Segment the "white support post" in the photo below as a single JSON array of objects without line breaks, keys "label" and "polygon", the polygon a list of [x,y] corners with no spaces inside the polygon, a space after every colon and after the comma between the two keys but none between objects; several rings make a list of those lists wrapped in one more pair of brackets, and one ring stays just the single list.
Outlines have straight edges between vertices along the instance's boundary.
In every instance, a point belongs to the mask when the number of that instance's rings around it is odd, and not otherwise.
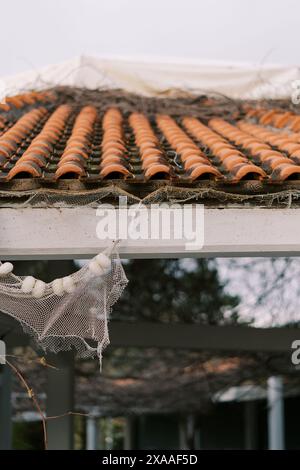
[{"label": "white support post", "polygon": [[97,450],[98,446],[98,421],[96,416],[91,414],[91,415],[86,418],[86,450]]},{"label": "white support post", "polygon": [[284,437],[284,413],[283,390],[283,386],[282,377],[273,376],[268,379],[268,436],[269,450],[283,450],[285,446]]},{"label": "white support post", "polygon": [[12,420],[11,397],[11,389],[12,375],[11,370],[8,365],[2,365],[0,375],[0,450],[10,450],[12,447]]},{"label": "white support post", "polygon": [[[52,355],[47,358],[48,362],[58,368],[57,369],[47,368],[47,416],[59,416],[74,410],[74,358],[72,353],[60,353],[56,355]],[[70,415],[47,420],[48,441],[48,446],[49,450],[71,450],[73,447],[73,416]]]},{"label": "white support post", "polygon": [[180,450],[200,450],[200,429],[196,425],[196,420],[195,415],[191,413],[179,419],[179,444]]}]

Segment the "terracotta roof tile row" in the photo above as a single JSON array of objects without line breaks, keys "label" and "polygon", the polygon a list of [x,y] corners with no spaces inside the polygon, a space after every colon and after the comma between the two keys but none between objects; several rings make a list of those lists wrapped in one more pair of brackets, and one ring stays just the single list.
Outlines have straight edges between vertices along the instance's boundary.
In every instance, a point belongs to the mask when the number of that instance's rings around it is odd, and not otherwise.
[{"label": "terracotta roof tile row", "polygon": [[[77,117],[74,124],[71,135],[67,141],[65,148],[57,164],[57,169],[55,173],[55,178],[58,178],[66,174],[71,173],[80,176],[84,176],[85,174],[86,161],[88,160],[90,153],[91,140],[90,139],[92,134],[93,134],[95,122],[97,117],[97,112],[95,108],[91,106],[86,106],[82,108]],[[65,116],[69,116],[69,108],[65,112]]]},{"label": "terracotta roof tile row", "polygon": [[156,175],[165,176],[171,174],[171,168],[166,157],[161,149],[158,138],[155,134],[147,118],[143,114],[137,113],[132,113],[129,118],[129,122],[133,130],[135,138],[135,142],[138,148],[140,157],[142,162],[142,168],[145,173],[145,179],[147,180]]},{"label": "terracotta roof tile row", "polygon": [[246,155],[233,145],[225,138],[221,135],[227,125],[226,121],[215,119],[210,120],[209,124],[212,129],[200,123],[197,119],[191,118],[184,118],[183,122],[185,126],[196,139],[208,147],[211,153],[216,156],[216,158],[227,174],[228,179],[235,181],[239,181],[244,177],[261,179],[266,177],[265,172],[259,167],[249,160]]},{"label": "terracotta roof tile row", "polygon": [[124,139],[123,126],[123,117],[120,111],[115,108],[111,108],[105,113],[102,124],[103,134],[101,146],[102,153],[100,163],[100,175],[105,178],[107,176],[111,174],[117,174],[123,177],[133,176],[128,169],[128,163],[126,155],[126,144]]},{"label": "terracotta roof tile row", "polygon": [[[7,178],[9,180],[18,174],[28,173],[33,177],[41,177],[43,169],[47,166],[55,146],[58,142],[64,130],[66,120],[70,114],[71,108],[67,106],[62,105],[52,114],[35,138],[31,142],[25,151],[8,173]],[[20,119],[14,127],[22,120]]]},{"label": "terracotta roof tile row", "polygon": [[203,175],[212,175],[218,178],[222,177],[221,173],[214,167],[209,159],[198,146],[176,123],[170,116],[164,115],[159,115],[156,120],[158,125],[172,148],[180,157],[184,168],[191,179],[193,181]]},{"label": "terracotta roof tile row", "polygon": [[25,114],[0,137],[0,166],[6,163],[10,158],[14,156],[17,150],[20,145],[25,144],[26,140],[40,121],[47,113],[46,108],[37,108]]},{"label": "terracotta roof tile row", "polygon": [[293,131],[298,132],[300,131],[300,115],[296,114],[291,111],[283,111],[280,109],[273,108],[267,110],[263,108],[259,108],[247,107],[246,118],[256,118],[260,124],[265,125],[270,125],[280,129],[286,127]]},{"label": "terracotta roof tile row", "polygon": [[[245,180],[261,180],[267,182],[278,182],[300,178],[300,134],[295,129],[298,116],[277,109],[247,108],[246,112],[237,117],[205,119],[205,123],[197,118],[188,116],[173,116],[157,113],[123,112],[115,106],[103,110],[92,103],[81,106],[77,103],[59,104],[53,99],[50,106],[35,105],[33,109],[24,108],[23,113],[2,121],[4,125],[0,137],[0,184],[5,184],[17,178],[35,178],[46,184],[55,184],[60,179],[79,179],[84,182],[98,184],[105,179],[125,179],[130,182],[147,182],[154,179],[189,184],[208,179],[227,183],[235,183]],[[283,123],[294,127],[281,127]],[[42,99],[50,99],[48,94]]]},{"label": "terracotta roof tile row", "polygon": [[7,96],[4,101],[5,102],[0,103],[0,112],[8,112],[15,108],[20,109],[28,105],[33,105],[43,103],[49,103],[53,102],[56,98],[55,93],[50,91],[41,91],[39,92],[33,91],[27,93],[11,96]]},{"label": "terracotta roof tile row", "polygon": [[300,167],[291,159],[284,154],[273,149],[269,144],[265,143],[265,140],[260,138],[256,132],[250,132],[248,127],[253,125],[246,123],[240,123],[239,125],[240,129],[220,119],[215,119],[211,121],[211,126],[221,134],[241,147],[243,150],[248,151],[250,155],[256,163],[261,165],[264,170],[268,173],[273,180],[284,180],[292,175],[300,174]]},{"label": "terracotta roof tile row", "polygon": [[285,152],[293,158],[293,156],[296,160],[296,163],[299,163],[300,151],[300,134],[274,131],[268,128],[243,121],[239,121],[238,125],[241,129],[250,134],[256,136],[264,142],[266,142],[272,146],[277,148],[281,151]]}]

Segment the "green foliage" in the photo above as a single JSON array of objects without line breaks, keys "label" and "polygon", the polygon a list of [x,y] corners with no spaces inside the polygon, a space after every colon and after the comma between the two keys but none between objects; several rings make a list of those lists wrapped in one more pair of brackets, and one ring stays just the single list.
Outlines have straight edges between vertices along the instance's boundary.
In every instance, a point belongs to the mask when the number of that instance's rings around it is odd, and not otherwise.
[{"label": "green foliage", "polygon": [[73,260],[39,260],[35,261],[18,261],[14,262],[14,273],[21,276],[27,276],[31,275],[46,282],[50,282],[57,277],[62,277],[70,274],[78,269]]},{"label": "green foliage", "polygon": [[22,450],[43,450],[44,446],[42,424],[39,420],[34,422],[15,422],[13,426],[13,449]]},{"label": "green foliage", "polygon": [[98,424],[100,433],[100,442],[98,442],[99,449],[112,450],[122,450],[124,447],[124,432],[125,423],[124,418],[117,417],[111,418],[104,417],[98,420]]},{"label": "green foliage", "polygon": [[239,302],[239,298],[226,293],[225,285],[221,283],[218,272],[213,260],[201,259],[168,260],[163,258],[147,260],[132,260],[125,264],[125,269],[129,283],[121,299],[114,309],[113,319],[134,321],[139,319],[169,323],[177,322],[211,324],[237,323],[238,319],[237,308]]}]

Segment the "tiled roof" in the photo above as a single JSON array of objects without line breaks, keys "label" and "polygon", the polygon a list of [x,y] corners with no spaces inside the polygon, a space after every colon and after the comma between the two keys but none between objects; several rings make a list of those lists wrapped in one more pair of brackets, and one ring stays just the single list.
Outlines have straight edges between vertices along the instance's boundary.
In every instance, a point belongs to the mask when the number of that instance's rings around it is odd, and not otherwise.
[{"label": "tiled roof", "polygon": [[[186,109],[181,114],[163,113],[159,110],[143,111],[142,107],[125,111],[114,104],[103,109],[97,104],[62,99],[55,91],[37,93],[30,93],[6,99],[0,110],[0,189],[12,188],[12,183],[21,179],[33,179],[43,185],[55,187],[64,179],[78,180],[87,185],[92,184],[100,187],[110,181],[125,181],[130,184],[145,184],[157,180],[188,187],[209,181],[218,184],[236,185],[242,182],[255,180],[267,184],[276,184],[300,179],[300,117],[295,110],[291,111],[276,107],[272,108],[240,103],[239,112],[196,117],[194,111],[189,115]],[[207,106],[212,106],[208,99]]]},{"label": "tiled roof", "polygon": [[27,93],[11,96],[5,98],[4,102],[0,103],[0,111],[7,113],[11,111],[20,110],[26,108],[26,106],[35,105],[43,103],[50,103],[57,98],[54,92],[48,91],[40,92],[36,92],[32,91]]}]

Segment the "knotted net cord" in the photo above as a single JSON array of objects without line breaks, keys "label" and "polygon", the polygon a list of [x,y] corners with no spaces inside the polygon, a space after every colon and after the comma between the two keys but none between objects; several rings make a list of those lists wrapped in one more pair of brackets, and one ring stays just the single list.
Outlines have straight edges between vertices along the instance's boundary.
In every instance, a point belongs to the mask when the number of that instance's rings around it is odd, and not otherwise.
[{"label": "knotted net cord", "polygon": [[58,352],[74,349],[78,357],[85,358],[98,356],[101,365],[102,351],[109,344],[108,323],[112,307],[121,295],[128,281],[114,245],[98,255],[76,272],[69,276],[46,283],[28,276],[16,276],[12,271],[13,267],[11,263],[0,263],[0,310],[19,321],[25,332],[30,334],[37,346],[46,352]]}]

